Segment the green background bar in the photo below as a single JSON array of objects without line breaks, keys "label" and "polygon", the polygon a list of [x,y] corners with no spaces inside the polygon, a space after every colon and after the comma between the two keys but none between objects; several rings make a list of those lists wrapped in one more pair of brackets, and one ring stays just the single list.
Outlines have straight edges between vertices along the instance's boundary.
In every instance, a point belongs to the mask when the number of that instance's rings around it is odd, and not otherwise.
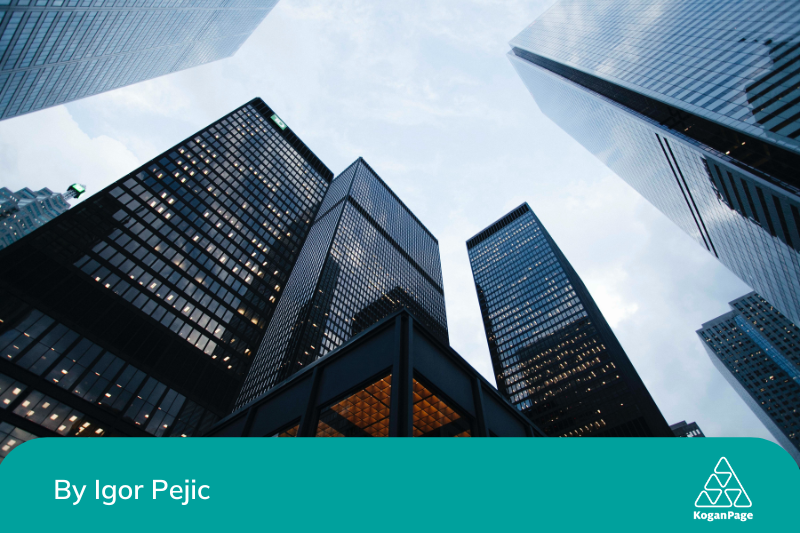
[{"label": "green background bar", "polygon": [[[2,525],[3,531],[109,531],[233,531],[256,528],[260,531],[459,531],[535,531],[550,527],[558,530],[671,531],[681,530],[796,531],[800,473],[789,455],[770,441],[743,438],[665,439],[277,439],[74,439],[35,439],[13,450],[0,466]],[[753,504],[747,509],[696,509],[694,503],[723,455],[728,460]],[[208,500],[174,501],[165,490],[152,500],[153,479],[183,486],[186,478],[207,486]],[[113,506],[95,498],[95,483],[103,485],[143,485],[138,500],[117,498]],[[55,500],[55,479],[87,486],[78,506],[74,498]],[[694,512],[726,512],[753,512],[753,520],[694,520]]]}]

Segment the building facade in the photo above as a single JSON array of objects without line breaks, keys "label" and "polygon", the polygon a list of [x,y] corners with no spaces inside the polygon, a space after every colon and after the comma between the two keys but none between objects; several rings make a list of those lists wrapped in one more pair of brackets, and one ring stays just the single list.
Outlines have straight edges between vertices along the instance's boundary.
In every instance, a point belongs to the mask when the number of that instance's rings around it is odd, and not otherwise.
[{"label": "building facade", "polygon": [[687,423],[684,421],[681,422],[671,425],[670,428],[673,432],[674,436],[678,437],[687,438],[706,437],[696,422]]},{"label": "building facade", "polygon": [[800,5],[795,2],[665,0],[590,2],[579,0],[561,0],[511,41],[510,61],[544,113],[737,275],[796,322],[800,321],[800,185],[795,168],[800,167],[800,93],[796,81],[800,66]]},{"label": "building facade", "polygon": [[170,0],[144,3],[127,1],[29,0],[7,0],[0,7],[0,119],[9,118],[189,68],[233,55],[276,4],[278,0]]},{"label": "building facade", "polygon": [[471,437],[543,437],[543,433],[509,404],[480,374],[407,309],[401,309],[359,333],[325,357],[316,360],[221,421],[209,431],[208,436],[223,437]]},{"label": "building facade", "polygon": [[0,252],[0,422],[37,436],[78,435],[197,436],[230,411],[333,175],[262,100],[255,99],[170,149],[36,231]]},{"label": "building facade", "polygon": [[800,329],[761,296],[753,292],[730,302],[731,311],[705,324],[697,332],[704,344],[712,362],[781,445],[800,465]]},{"label": "building facade", "polygon": [[55,193],[46,188],[36,191],[32,191],[27,188],[14,192],[6,188],[0,188],[0,251],[4,248],[69,209],[68,199],[77,198],[86,191],[81,184],[72,184],[65,193]]},{"label": "building facade", "polygon": [[333,180],[286,286],[284,297],[280,301],[237,402],[239,408],[344,343],[354,335],[399,309],[407,309],[435,335],[447,344],[448,338],[438,241],[388,187],[363,159],[359,158]]},{"label": "building facade", "polygon": [[519,409],[549,436],[672,436],[670,429],[630,361],[579,277],[528,205],[523,204],[468,240],[467,246],[498,389]]}]

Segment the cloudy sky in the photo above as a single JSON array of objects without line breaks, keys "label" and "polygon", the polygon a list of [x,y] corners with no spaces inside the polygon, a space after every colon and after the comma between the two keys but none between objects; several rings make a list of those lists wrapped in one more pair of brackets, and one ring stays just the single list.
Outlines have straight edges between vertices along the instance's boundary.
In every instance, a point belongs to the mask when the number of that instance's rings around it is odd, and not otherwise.
[{"label": "cloudy sky", "polygon": [[373,2],[366,0],[282,0],[234,57],[40,112],[0,122],[0,186],[63,189],[72,182],[82,182],[95,192],[252,98],[261,96],[336,174],[362,155],[440,241],[451,342],[455,349],[494,383],[464,240],[527,200],[587,285],[669,423],[696,420],[708,436],[772,437],[714,368],[695,332],[701,325],[728,310],[727,303],[750,289],[542,114],[505,57],[509,40],[543,12],[552,1],[464,0]]}]

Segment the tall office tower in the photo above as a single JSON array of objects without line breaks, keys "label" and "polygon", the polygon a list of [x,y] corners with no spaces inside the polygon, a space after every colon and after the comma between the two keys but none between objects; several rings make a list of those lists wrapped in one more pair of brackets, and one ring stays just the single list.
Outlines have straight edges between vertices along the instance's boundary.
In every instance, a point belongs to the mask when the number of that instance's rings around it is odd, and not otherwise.
[{"label": "tall office tower", "polygon": [[800,465],[800,329],[757,293],[753,292],[730,302],[731,311],[705,324],[697,332],[704,343],[712,362],[781,445]]},{"label": "tall office tower", "polygon": [[438,339],[448,345],[448,337],[438,241],[378,176],[363,159],[359,158],[332,182],[285,288],[285,293],[278,305],[237,402],[239,408],[339,346],[355,335],[397,310],[406,309]]},{"label": "tall office tower", "polygon": [[255,99],[185,140],[0,252],[0,421],[36,436],[77,435],[190,436],[199,434],[230,411],[333,175],[261,99]]},{"label": "tall office tower", "polygon": [[800,3],[786,0],[762,1],[611,0],[600,2],[561,0],[511,41],[510,60],[542,111],[730,269],[794,321],[800,324],[800,196],[800,88],[796,82],[800,67]]},{"label": "tall office tower", "polygon": [[579,277],[526,202],[467,241],[467,246],[498,389],[549,436],[673,436],[670,429],[617,339]]},{"label": "tall office tower", "polygon": [[9,118],[207,63],[233,55],[273,8],[278,0],[168,0],[157,2],[136,2],[117,0],[96,1],[60,0],[5,0],[0,7],[0,119]]},{"label": "tall office tower", "polygon": [[696,422],[687,423],[684,421],[671,425],[670,428],[673,432],[674,436],[679,437],[689,438],[706,437]]},{"label": "tall office tower", "polygon": [[78,197],[85,192],[85,188],[79,184],[72,184],[64,194],[52,192],[48,187],[34,192],[27,188],[20,190],[15,193],[4,187],[0,189],[0,251],[7,246],[63,213],[70,207],[67,200]]}]

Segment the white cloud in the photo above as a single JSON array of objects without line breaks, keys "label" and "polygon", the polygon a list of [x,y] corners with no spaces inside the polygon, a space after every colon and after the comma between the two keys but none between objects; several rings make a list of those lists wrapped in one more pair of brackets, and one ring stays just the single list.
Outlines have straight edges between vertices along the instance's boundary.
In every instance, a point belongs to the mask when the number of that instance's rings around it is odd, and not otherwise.
[{"label": "white cloud", "polygon": [[591,293],[593,298],[603,313],[604,317],[612,328],[619,326],[621,322],[635,314],[640,306],[634,301],[628,301],[623,297],[622,288],[629,280],[629,275],[620,265],[612,269],[599,273],[594,273],[584,282],[597,288]]},{"label": "white cloud", "polygon": [[106,135],[89,136],[79,126],[64,106],[59,107],[0,122],[0,160],[2,164],[0,184],[13,190],[28,187],[34,190],[47,187],[57,192],[64,192],[70,184],[77,182],[87,186],[87,198],[139,166],[139,160],[119,141]]}]

